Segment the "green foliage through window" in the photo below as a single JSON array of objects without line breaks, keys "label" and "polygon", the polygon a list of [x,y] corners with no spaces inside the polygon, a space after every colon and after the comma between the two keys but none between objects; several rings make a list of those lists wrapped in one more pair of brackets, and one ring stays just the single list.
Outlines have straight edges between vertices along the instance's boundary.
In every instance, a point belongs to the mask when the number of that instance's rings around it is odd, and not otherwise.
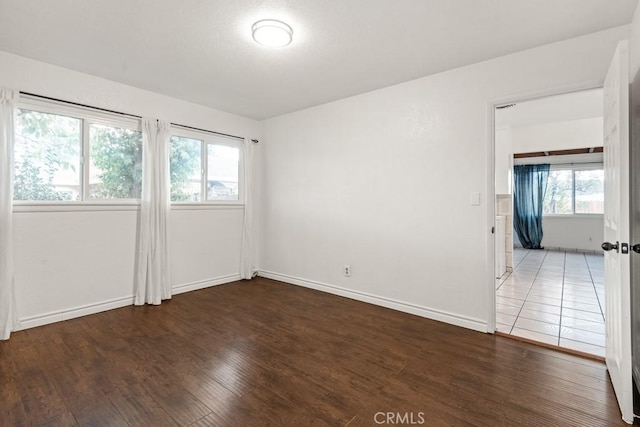
[{"label": "green foliage through window", "polygon": [[[142,153],[141,132],[123,127],[107,126],[90,123],[85,119],[24,109],[20,109],[17,115],[14,154],[14,200],[39,201],[79,201],[84,199],[83,194],[87,194],[92,199],[139,199],[141,195],[142,171]],[[85,158],[89,160],[89,175],[85,176],[82,160],[83,146],[88,148]],[[89,138],[88,144],[83,137],[88,126]]]},{"label": "green foliage through window", "polygon": [[207,135],[200,139],[174,135],[170,140],[170,150],[171,201],[176,202],[201,202],[224,201],[239,201],[239,167],[240,151],[239,147],[221,143]]},{"label": "green foliage through window", "polygon": [[543,213],[547,215],[595,214],[603,213],[604,203],[604,175],[602,169],[577,170],[571,169],[559,169],[550,171],[547,183],[547,188],[543,205]]},{"label": "green foliage through window", "polygon": [[170,171],[171,193],[171,201],[178,202],[197,202],[201,200],[201,196],[202,141],[200,140],[177,136],[172,136],[170,140]]},{"label": "green foliage through window", "polygon": [[[19,108],[16,124],[14,155],[14,200],[25,201],[63,201],[140,199],[142,191],[142,136],[138,121],[83,112],[62,107],[59,114],[36,110],[49,111],[50,106],[35,103],[35,109]],[[208,134],[199,139],[196,133],[193,138],[173,135],[170,139],[169,169],[171,188],[171,202],[239,201],[239,170],[240,148],[225,141],[218,141]]]},{"label": "green foliage through window", "polygon": [[89,184],[90,188],[90,198],[95,199],[140,199],[142,189],[142,135],[140,131],[100,125],[90,125],[90,152],[91,156]]},{"label": "green foliage through window", "polygon": [[20,109],[17,114],[14,153],[14,200],[43,201],[80,200],[80,158],[81,136],[81,119]]}]

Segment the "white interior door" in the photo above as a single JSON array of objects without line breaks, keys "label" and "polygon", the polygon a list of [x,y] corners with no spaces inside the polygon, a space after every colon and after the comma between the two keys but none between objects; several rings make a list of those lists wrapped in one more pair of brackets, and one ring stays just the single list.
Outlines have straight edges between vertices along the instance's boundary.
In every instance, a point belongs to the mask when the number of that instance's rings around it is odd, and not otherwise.
[{"label": "white interior door", "polygon": [[[628,423],[633,423],[632,370],[630,302],[630,256],[624,246],[629,242],[629,88],[628,42],[622,41],[618,45],[604,84],[604,167],[605,179],[604,242],[605,294],[606,350],[606,363],[623,418]],[[607,242],[611,244],[606,249]]]}]

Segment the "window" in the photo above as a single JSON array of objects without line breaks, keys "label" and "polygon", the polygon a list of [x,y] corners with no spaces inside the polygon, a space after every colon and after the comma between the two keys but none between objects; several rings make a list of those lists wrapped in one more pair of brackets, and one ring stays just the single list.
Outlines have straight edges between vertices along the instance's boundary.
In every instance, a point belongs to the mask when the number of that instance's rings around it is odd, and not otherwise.
[{"label": "window", "polygon": [[181,131],[182,135],[173,135],[170,140],[170,166],[171,188],[171,201],[179,203],[218,202],[227,203],[240,202],[240,144],[228,138],[219,137],[208,134]]},{"label": "window", "polygon": [[[48,101],[24,95],[20,103],[16,122],[14,156],[14,200],[27,202],[62,203],[101,203],[118,204],[135,202],[141,198],[142,186],[142,136],[140,120],[115,114],[55,101]],[[241,140],[177,127],[170,139],[170,163],[171,201],[175,203],[241,203]]]},{"label": "window", "polygon": [[547,187],[543,204],[543,214],[572,214],[573,197],[572,180],[573,171],[569,170],[550,170],[547,182]]},{"label": "window", "polygon": [[14,154],[14,200],[27,201],[76,201],[81,199],[81,179],[80,156],[82,144],[82,120],[60,115],[20,109],[17,116],[16,124]]},{"label": "window", "polygon": [[176,202],[198,202],[202,200],[202,147],[203,141],[201,140],[177,136],[172,136],[170,140],[170,170],[171,192],[171,201]]},{"label": "window", "polygon": [[140,131],[117,127],[94,124],[89,125],[90,143],[89,186],[89,195],[91,199],[140,199],[142,188],[142,135]]},{"label": "window", "polygon": [[211,143],[207,143],[207,200],[217,200],[238,201],[239,191],[238,192],[239,182],[239,148],[222,145],[218,145]]},{"label": "window", "polygon": [[543,208],[543,214],[550,215],[593,214],[602,214],[604,207],[604,174],[602,168],[590,169],[578,165],[568,168],[553,167],[549,174]]},{"label": "window", "polygon": [[14,155],[14,201],[72,202],[110,200],[134,200],[140,198],[142,174],[141,160],[142,154],[142,139],[139,121],[76,107],[27,99],[19,108],[16,123]]},{"label": "window", "polygon": [[575,205],[575,213],[583,213],[588,214],[604,212],[604,171],[600,169],[598,170],[588,170],[574,171]]}]

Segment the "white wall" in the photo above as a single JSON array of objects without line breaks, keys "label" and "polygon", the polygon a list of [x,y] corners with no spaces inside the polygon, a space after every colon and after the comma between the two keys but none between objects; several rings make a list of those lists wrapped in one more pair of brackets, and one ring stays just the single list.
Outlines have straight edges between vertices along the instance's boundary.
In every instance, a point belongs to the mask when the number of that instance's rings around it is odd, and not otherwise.
[{"label": "white wall", "polygon": [[570,218],[554,217],[543,217],[543,238],[542,245],[547,248],[557,248],[572,249],[589,250],[601,252],[600,246],[604,239],[604,229],[603,216],[599,215],[589,217],[581,217],[579,216]]},{"label": "white wall", "polygon": [[[494,185],[489,142],[489,103],[601,83],[618,40],[628,36],[628,27],[621,27],[472,65],[265,121],[264,197],[262,201],[261,267],[263,275],[357,298],[485,331],[489,315],[489,291],[493,269],[487,253],[493,242],[489,229],[493,221]],[[480,193],[481,206],[471,206],[470,199],[473,192]],[[352,266],[352,278],[341,275],[344,263]]]},{"label": "white wall", "polygon": [[546,123],[528,126],[519,126],[511,128],[511,140],[513,153],[522,153],[544,151],[599,147],[603,146],[603,120],[601,116],[593,118]]},{"label": "white wall", "polygon": [[[543,238],[541,245],[548,249],[565,249],[570,250],[593,251],[601,252],[600,246],[604,239],[604,219],[603,215],[574,215],[572,216],[543,216],[542,224],[543,232]],[[513,238],[514,246],[518,247],[522,247],[514,228],[513,233]]]},{"label": "white wall", "polygon": [[[17,207],[14,214],[17,309],[23,328],[132,303],[137,211],[125,208],[105,211],[40,212]],[[250,138],[261,138],[262,123],[202,106],[10,54],[0,51],[0,86],[133,114],[153,117],[187,125]],[[238,279],[243,208],[237,207],[220,209],[172,210],[170,218],[172,258],[172,282],[177,292]]]},{"label": "white wall", "polygon": [[[547,216],[543,217],[543,235],[542,246],[546,248],[576,249],[601,252],[600,245],[604,240],[603,215],[595,215],[593,216],[553,217]],[[521,245],[514,230],[514,246],[521,246]]]}]

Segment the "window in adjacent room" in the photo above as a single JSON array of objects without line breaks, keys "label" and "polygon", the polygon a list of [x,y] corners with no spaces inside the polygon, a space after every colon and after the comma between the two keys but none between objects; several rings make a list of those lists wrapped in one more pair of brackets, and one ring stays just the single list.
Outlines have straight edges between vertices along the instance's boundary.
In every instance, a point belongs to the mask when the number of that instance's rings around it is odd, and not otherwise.
[{"label": "window in adjacent room", "polygon": [[543,214],[548,215],[597,214],[602,214],[604,207],[604,175],[602,166],[586,168],[578,165],[572,166],[560,166],[554,167],[552,164],[552,169],[549,174],[543,207]]}]

